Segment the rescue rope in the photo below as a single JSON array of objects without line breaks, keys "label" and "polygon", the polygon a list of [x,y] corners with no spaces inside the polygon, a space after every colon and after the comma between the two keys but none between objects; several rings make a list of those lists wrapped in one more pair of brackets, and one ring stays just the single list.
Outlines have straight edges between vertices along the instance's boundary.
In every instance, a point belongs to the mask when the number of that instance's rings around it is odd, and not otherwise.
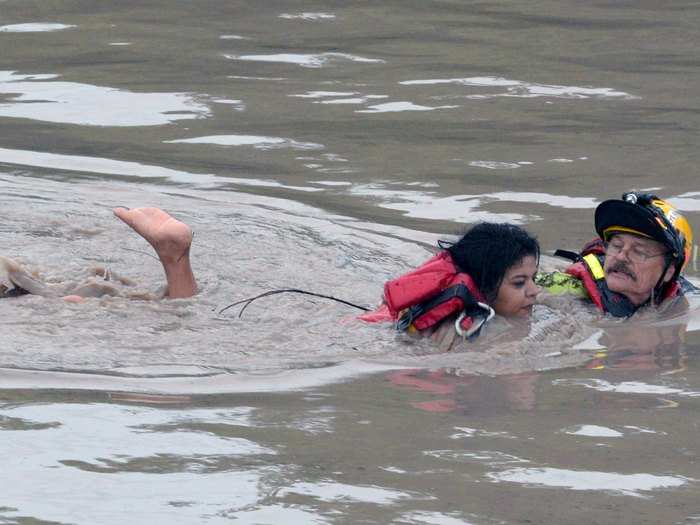
[{"label": "rescue rope", "polygon": [[243,304],[244,305],[238,313],[238,317],[240,318],[247,307],[254,301],[261,298],[283,293],[295,293],[317,297],[331,300],[365,311],[369,311],[372,309],[362,306],[328,295],[321,294],[298,289],[278,289],[265,292],[256,296],[235,302],[225,307],[219,311],[219,315],[230,308]]}]

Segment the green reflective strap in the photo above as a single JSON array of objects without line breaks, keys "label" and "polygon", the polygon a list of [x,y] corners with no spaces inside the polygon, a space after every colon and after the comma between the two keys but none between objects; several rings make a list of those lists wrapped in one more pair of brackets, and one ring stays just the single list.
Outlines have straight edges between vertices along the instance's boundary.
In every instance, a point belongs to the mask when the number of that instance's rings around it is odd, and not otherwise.
[{"label": "green reflective strap", "polygon": [[594,279],[597,280],[604,279],[605,276],[603,268],[600,262],[597,257],[593,254],[589,254],[585,256],[584,255],[583,259],[590,271]]},{"label": "green reflective strap", "polygon": [[581,281],[575,277],[566,273],[555,271],[556,272],[538,273],[535,278],[535,283],[545,291],[553,295],[559,295],[568,294],[583,298],[589,297]]}]

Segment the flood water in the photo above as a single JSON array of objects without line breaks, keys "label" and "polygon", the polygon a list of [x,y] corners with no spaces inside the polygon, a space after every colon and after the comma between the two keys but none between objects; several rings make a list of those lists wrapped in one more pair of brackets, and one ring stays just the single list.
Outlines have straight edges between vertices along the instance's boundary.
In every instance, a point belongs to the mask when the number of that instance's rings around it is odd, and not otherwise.
[{"label": "flood water", "polygon": [[[133,300],[120,293],[70,305],[57,298],[31,296],[0,301],[0,451],[4,459],[0,495],[0,522],[15,524],[175,523],[314,524],[377,523],[444,525],[623,523],[700,524],[700,446],[700,299],[691,296],[686,314],[649,312],[626,322],[601,319],[581,305],[536,306],[530,331],[515,339],[491,338],[446,354],[430,342],[398,336],[390,328],[362,325],[351,306],[297,295],[279,295],[256,300],[241,317],[226,305],[275,288],[299,288],[376,306],[384,281],[428,259],[436,242],[483,220],[518,222],[537,235],[546,251],[577,248],[594,236],[593,211],[598,203],[630,189],[651,189],[678,206],[700,233],[700,190],[697,185],[700,72],[696,49],[700,7],[691,2],[374,2],[279,1],[115,2],[0,0],[0,254],[18,261],[51,286],[83,281],[99,266],[135,280],[133,291],[158,291],[164,280],[147,244],[111,215],[113,206],[161,206],[193,227],[192,258],[201,293],[187,300]],[[699,275],[696,248],[686,273],[697,284]],[[559,264],[545,255],[543,266]]]}]

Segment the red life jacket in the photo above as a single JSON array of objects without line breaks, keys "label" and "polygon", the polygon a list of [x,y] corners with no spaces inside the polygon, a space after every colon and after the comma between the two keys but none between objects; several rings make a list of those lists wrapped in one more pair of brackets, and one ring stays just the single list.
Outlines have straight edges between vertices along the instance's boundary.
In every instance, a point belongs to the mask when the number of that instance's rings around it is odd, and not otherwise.
[{"label": "red life jacket", "polygon": [[[575,277],[581,281],[591,300],[599,310],[617,317],[630,317],[640,306],[634,305],[626,296],[610,290],[607,285],[603,269],[605,258],[605,250],[602,240],[595,239],[585,245],[573,264],[566,268],[565,272]],[[678,279],[671,284],[667,286],[661,301],[680,295],[682,291]]]},{"label": "red life jacket", "polygon": [[[477,317],[492,318],[493,312],[485,303],[484,298],[469,275],[457,269],[448,251],[442,251],[418,268],[386,283],[384,287],[384,302],[390,318],[397,323],[397,328],[401,330],[423,330],[433,327],[450,315],[463,312],[458,321],[459,325],[458,331],[462,330],[469,335],[476,335],[469,331],[474,325]],[[371,322],[385,319],[381,310],[360,316],[360,319]],[[472,332],[477,332],[483,322]]]}]

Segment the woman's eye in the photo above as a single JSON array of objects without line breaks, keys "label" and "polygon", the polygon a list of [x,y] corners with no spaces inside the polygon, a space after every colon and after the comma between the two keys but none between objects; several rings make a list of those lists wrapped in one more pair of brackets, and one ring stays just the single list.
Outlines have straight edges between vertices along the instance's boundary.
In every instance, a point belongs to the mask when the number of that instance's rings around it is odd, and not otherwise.
[{"label": "woman's eye", "polygon": [[516,282],[512,282],[512,285],[517,288],[521,288],[521,287],[525,286],[525,281],[514,281]]}]

